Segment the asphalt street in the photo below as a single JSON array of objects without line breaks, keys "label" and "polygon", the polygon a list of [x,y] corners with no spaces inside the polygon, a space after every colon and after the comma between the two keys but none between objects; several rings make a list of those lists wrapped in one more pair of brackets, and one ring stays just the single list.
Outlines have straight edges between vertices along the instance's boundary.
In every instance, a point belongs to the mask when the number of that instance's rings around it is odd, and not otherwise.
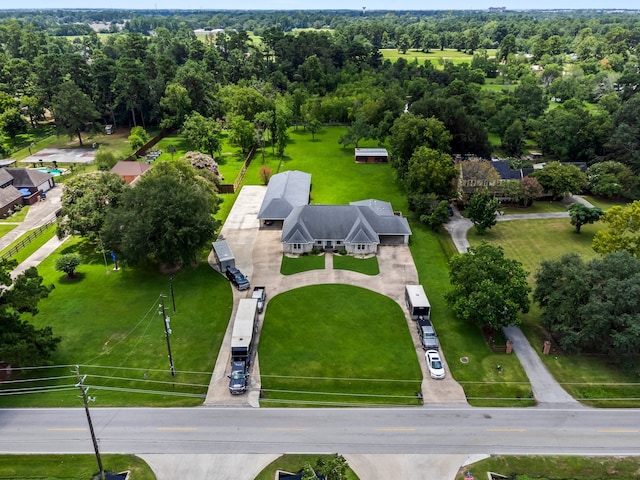
[{"label": "asphalt street", "polygon": [[[102,453],[171,454],[260,454],[321,452],[351,454],[527,454],[638,455],[640,451],[640,418],[635,411],[615,409],[490,409],[463,407],[422,408],[328,409],[293,409],[203,408],[175,409],[92,409],[92,418]],[[83,409],[16,409],[0,411],[0,453],[92,453]]]}]

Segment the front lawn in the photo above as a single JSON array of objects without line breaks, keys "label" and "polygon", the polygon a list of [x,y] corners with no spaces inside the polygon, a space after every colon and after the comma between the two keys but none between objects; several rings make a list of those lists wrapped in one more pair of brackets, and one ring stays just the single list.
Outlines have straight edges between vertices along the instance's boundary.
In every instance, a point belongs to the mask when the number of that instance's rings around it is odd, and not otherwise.
[{"label": "front lawn", "polygon": [[[0,407],[81,407],[71,366],[79,364],[81,374],[87,374],[86,383],[97,398],[97,406],[188,406],[200,404],[207,390],[210,378],[231,313],[232,293],[228,282],[204,262],[194,268],[187,267],[172,276],[177,310],[174,314],[170,293],[170,276],[159,273],[157,268],[123,268],[115,273],[110,258],[106,263],[94,244],[73,238],[37,267],[46,284],[54,284],[55,288],[39,305],[40,314],[28,319],[37,327],[52,326],[54,334],[63,338],[51,361],[54,367],[29,371],[29,379],[61,377],[55,380],[31,381],[26,384],[30,387],[57,387],[65,390],[41,392],[37,395],[0,396]],[[79,252],[84,259],[77,271],[79,278],[70,280],[54,270],[54,262],[60,253]],[[176,376],[170,376],[163,322],[159,313],[160,295],[164,295],[166,314],[171,317],[171,345],[176,371]],[[2,382],[4,390],[24,385]]]},{"label": "front lawn", "polygon": [[[18,480],[42,479],[53,480],[88,480],[98,473],[97,461],[95,455],[67,454],[69,455],[57,454],[53,455],[0,455],[0,478]],[[126,455],[107,454],[101,455],[104,471],[114,473],[122,472],[127,470],[131,471],[131,478],[137,480],[155,480],[156,477],[150,467],[140,458],[134,455]]]},{"label": "front lawn", "polygon": [[[412,223],[411,228],[413,233],[410,245],[421,283],[424,287],[432,308],[431,319],[438,334],[439,340],[449,368],[453,376],[463,387],[469,403],[475,406],[529,406],[534,403],[528,399],[531,388],[529,381],[516,355],[507,355],[503,353],[494,353],[485,342],[478,328],[457,319],[446,303],[444,295],[450,289],[448,259],[454,253],[446,233],[435,234],[422,224]],[[466,358],[466,364],[461,360]]]},{"label": "front lawn", "polygon": [[14,224],[0,224],[0,237],[2,237],[18,226]]},{"label": "front lawn", "polygon": [[325,255],[315,255],[311,254],[309,255],[303,255],[296,257],[291,257],[283,254],[280,273],[283,275],[290,275],[306,271],[324,269],[325,267]]},{"label": "front lawn", "polygon": [[623,199],[618,200],[590,195],[582,195],[583,198],[589,202],[594,206],[603,209],[601,210],[606,210],[614,206],[623,206],[627,205],[627,201]]},{"label": "front lawn", "polygon": [[380,273],[378,261],[376,256],[365,258],[358,258],[346,255],[333,255],[333,269],[348,270],[372,276],[377,275]]},{"label": "front lawn", "polygon": [[418,405],[416,393],[420,391],[422,374],[402,309],[392,299],[362,288],[344,285],[316,285],[285,292],[270,300],[261,333],[259,349],[262,392],[261,405],[266,406],[296,406],[401,405]]},{"label": "front lawn", "polygon": [[464,480],[467,471],[471,471],[475,479],[486,479],[491,472],[510,476],[507,478],[562,480],[568,479],[579,480],[605,479],[610,480],[625,480],[637,478],[639,457],[594,457],[572,456],[557,456],[516,455],[512,456],[493,456],[462,468],[456,476],[456,480]]}]

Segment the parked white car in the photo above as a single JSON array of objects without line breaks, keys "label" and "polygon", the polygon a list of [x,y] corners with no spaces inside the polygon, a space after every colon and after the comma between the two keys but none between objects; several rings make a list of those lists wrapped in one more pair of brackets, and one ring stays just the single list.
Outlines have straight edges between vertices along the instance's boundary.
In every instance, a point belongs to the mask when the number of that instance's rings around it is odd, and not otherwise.
[{"label": "parked white car", "polygon": [[439,355],[439,352],[435,350],[429,350],[425,352],[425,357],[429,372],[431,377],[435,379],[443,379],[445,376],[445,372],[444,365]]}]

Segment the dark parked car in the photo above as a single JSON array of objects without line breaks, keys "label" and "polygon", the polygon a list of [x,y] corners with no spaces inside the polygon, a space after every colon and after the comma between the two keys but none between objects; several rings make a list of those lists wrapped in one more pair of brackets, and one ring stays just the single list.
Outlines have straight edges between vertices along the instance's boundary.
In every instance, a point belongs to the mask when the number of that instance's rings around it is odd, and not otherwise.
[{"label": "dark parked car", "polygon": [[439,344],[436,333],[432,324],[431,321],[420,316],[417,321],[417,325],[418,333],[420,337],[423,348],[426,350],[439,349]]},{"label": "dark parked car", "polygon": [[230,379],[229,386],[230,393],[234,395],[242,394],[246,392],[247,388],[249,374],[246,360],[240,360],[234,359],[231,363],[232,366],[230,375],[227,377]]},{"label": "dark parked car", "polygon": [[250,284],[249,280],[235,267],[227,267],[225,272],[226,276],[231,283],[236,286],[237,289],[241,291],[249,288]]}]

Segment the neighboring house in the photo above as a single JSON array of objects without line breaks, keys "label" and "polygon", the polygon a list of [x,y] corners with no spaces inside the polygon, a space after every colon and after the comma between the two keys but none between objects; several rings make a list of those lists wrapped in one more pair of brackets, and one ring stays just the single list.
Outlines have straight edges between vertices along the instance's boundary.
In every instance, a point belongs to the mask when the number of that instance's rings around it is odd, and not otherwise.
[{"label": "neighboring house", "polygon": [[51,174],[34,169],[22,168],[0,168],[0,216],[6,216],[17,205],[30,205],[37,202],[40,198],[42,194],[54,187],[55,183]]},{"label": "neighboring house", "polygon": [[272,176],[269,181],[268,187],[257,217],[262,224],[268,224],[275,223],[281,226],[284,221],[295,208],[309,204],[311,185],[311,175],[307,173],[298,171],[286,171]]},{"label": "neighboring house", "polygon": [[376,254],[378,245],[393,245],[408,244],[411,231],[406,219],[394,213],[390,203],[377,200],[366,200],[344,205],[305,205],[296,207],[284,221],[281,239],[284,252],[298,254],[311,252],[313,248],[326,249],[345,249],[348,254]]},{"label": "neighboring house", "polygon": [[515,170],[511,169],[509,162],[505,160],[494,160],[490,161],[473,159],[474,160],[465,160],[458,162],[459,171],[458,186],[458,195],[460,199],[465,200],[471,197],[477,190],[486,188],[495,193],[499,191],[502,183],[513,180],[520,180],[526,176],[526,169],[519,169]]},{"label": "neighboring house", "polygon": [[110,171],[111,173],[115,173],[121,177],[126,184],[133,184],[145,173],[153,167],[145,162],[131,161],[118,161]]},{"label": "neighboring house", "polygon": [[387,150],[382,148],[355,148],[355,163],[387,163],[389,158]]}]

